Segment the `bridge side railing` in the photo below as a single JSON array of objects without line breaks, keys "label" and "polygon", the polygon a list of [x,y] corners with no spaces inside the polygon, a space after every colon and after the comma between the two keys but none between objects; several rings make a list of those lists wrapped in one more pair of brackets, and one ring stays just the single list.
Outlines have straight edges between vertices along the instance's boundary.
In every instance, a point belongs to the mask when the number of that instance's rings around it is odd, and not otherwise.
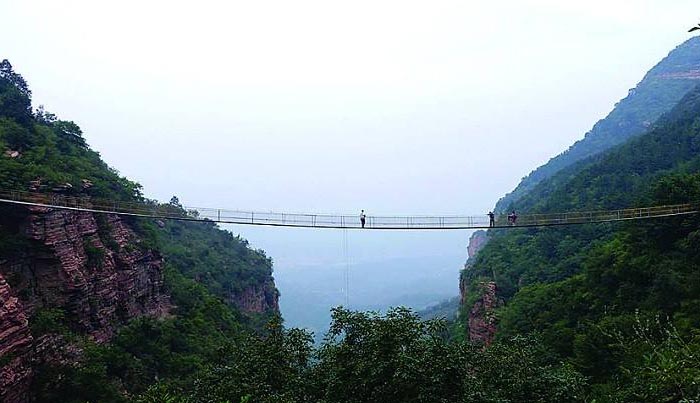
[{"label": "bridge side railing", "polygon": [[[206,220],[223,223],[289,226],[323,228],[362,228],[359,215],[345,215],[263,212],[240,211],[227,209],[207,208],[188,208],[152,202],[129,202],[63,195],[55,193],[46,193],[19,191],[0,191],[0,199],[33,204],[46,207],[58,207],[87,210],[108,213],[128,214],[165,219],[180,219],[200,221]],[[586,211],[577,211],[561,213],[531,214],[520,214],[513,224],[506,215],[496,216],[495,227],[516,227],[579,224],[626,220],[694,213],[700,211],[700,203],[683,204],[610,210]],[[486,215],[474,216],[454,216],[367,216],[365,227],[375,229],[417,229],[482,228],[489,227],[489,220]]]}]

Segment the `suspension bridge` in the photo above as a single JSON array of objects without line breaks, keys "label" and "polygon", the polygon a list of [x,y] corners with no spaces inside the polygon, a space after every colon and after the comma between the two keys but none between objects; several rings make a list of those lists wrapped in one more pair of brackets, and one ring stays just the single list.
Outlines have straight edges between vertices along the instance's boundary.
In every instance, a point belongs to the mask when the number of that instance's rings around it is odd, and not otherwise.
[{"label": "suspension bridge", "polygon": [[586,224],[648,219],[688,215],[700,213],[700,203],[693,203],[608,210],[586,211],[577,211],[541,214],[519,214],[515,222],[511,222],[506,215],[496,215],[492,225],[487,215],[470,216],[462,215],[430,216],[426,215],[412,216],[367,216],[364,229],[358,215],[343,215],[300,213],[260,212],[201,207],[184,207],[157,203],[152,201],[138,202],[127,202],[86,197],[75,197],[52,193],[13,191],[6,192],[0,191],[0,204],[12,204],[51,209],[81,211],[108,214],[170,220],[201,221],[230,224],[309,228],[383,230],[454,230],[500,228],[515,228]]}]

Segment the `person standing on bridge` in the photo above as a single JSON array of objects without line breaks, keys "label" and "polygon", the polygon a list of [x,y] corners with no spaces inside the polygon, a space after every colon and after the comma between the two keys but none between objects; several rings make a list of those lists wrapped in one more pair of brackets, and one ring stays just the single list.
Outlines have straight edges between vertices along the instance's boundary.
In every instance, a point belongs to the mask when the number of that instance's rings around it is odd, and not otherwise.
[{"label": "person standing on bridge", "polygon": [[363,228],[365,228],[366,218],[366,214],[365,216],[364,210],[361,210],[360,219],[362,229]]},{"label": "person standing on bridge", "polygon": [[510,223],[512,226],[516,225],[516,221],[518,217],[515,210],[514,210],[508,215],[508,219]]},{"label": "person standing on bridge", "polygon": [[495,225],[495,216],[493,212],[492,211],[488,211],[490,212],[487,214],[489,218],[489,227],[494,227]]}]

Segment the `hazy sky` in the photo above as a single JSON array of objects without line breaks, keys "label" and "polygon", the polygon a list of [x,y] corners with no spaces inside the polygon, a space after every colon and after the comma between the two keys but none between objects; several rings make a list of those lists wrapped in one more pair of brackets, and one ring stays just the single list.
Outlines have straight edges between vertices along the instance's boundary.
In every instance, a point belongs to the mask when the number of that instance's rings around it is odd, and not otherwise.
[{"label": "hazy sky", "polygon": [[[29,83],[34,93],[34,103],[82,126],[88,142],[122,173],[144,185],[147,196],[165,200],[176,193],[184,204],[241,209],[356,213],[363,207],[370,214],[452,213],[483,214],[523,176],[582,137],[660,58],[689,37],[686,29],[700,21],[699,1],[565,1],[557,0],[505,1],[199,1],[0,1],[0,58],[8,58]],[[281,262],[292,265],[325,254],[331,259],[339,249],[340,233],[287,230],[234,228]],[[369,259],[401,255],[464,254],[465,233],[372,235],[353,233],[355,255]]]}]

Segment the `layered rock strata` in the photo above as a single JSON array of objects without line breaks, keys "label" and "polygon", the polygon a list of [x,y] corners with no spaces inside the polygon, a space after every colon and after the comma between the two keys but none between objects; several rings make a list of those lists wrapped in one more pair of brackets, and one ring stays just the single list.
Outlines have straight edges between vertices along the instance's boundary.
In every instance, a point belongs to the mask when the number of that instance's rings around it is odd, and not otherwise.
[{"label": "layered rock strata", "polygon": [[0,401],[7,402],[19,402],[27,400],[29,389],[28,380],[31,374],[31,367],[28,357],[34,341],[29,329],[27,316],[21,303],[17,297],[13,295],[4,277],[0,273]]},{"label": "layered rock strata", "polygon": [[[157,253],[141,246],[142,241],[122,219],[116,216],[97,216],[88,212],[54,210],[43,208],[29,208],[19,227],[18,236],[30,242],[26,250],[14,257],[0,262],[0,402],[26,402],[28,388],[31,381],[34,357],[45,358],[48,351],[73,351],[70,347],[61,343],[62,338],[33,335],[27,321],[48,309],[61,312],[62,326],[76,333],[85,335],[100,344],[109,341],[119,326],[138,316],[165,316],[172,307],[163,284],[163,258]],[[49,334],[55,329],[40,329]]]}]

